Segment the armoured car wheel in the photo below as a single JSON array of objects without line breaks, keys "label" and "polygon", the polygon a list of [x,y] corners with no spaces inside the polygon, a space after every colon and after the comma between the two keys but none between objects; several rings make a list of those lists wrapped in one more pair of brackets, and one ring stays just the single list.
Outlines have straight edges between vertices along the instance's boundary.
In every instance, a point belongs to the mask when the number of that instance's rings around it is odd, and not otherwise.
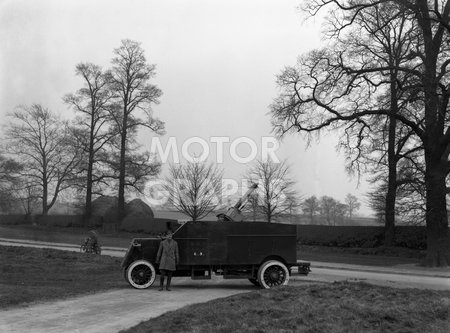
[{"label": "armoured car wheel", "polygon": [[249,278],[248,280],[254,285],[259,287],[260,286],[261,286],[257,279],[255,278]]},{"label": "armoured car wheel", "polygon": [[144,260],[137,260],[128,267],[126,271],[126,279],[132,287],[139,289],[144,289],[149,287],[155,282],[156,272],[154,266],[150,263]]},{"label": "armoured car wheel", "polygon": [[259,268],[258,273],[258,280],[261,286],[266,289],[283,285],[287,285],[289,278],[289,272],[287,268],[284,264],[279,261],[275,260],[271,260],[266,262]]}]

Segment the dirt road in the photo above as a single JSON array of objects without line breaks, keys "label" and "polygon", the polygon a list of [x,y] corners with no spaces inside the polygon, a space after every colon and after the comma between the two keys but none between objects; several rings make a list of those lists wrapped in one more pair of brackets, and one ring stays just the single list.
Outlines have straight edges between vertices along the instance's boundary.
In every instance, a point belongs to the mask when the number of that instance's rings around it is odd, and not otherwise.
[{"label": "dirt road", "polygon": [[154,286],[146,290],[138,290],[130,288],[73,298],[61,301],[37,304],[23,308],[18,308],[0,312],[0,332],[22,333],[27,332],[46,332],[50,333],[63,332],[81,332],[85,333],[104,332],[114,332],[134,326],[140,322],[190,304],[199,303],[257,289],[247,281],[225,280],[215,277],[211,280],[205,281],[195,281],[185,278],[174,278],[172,291],[160,291]]}]

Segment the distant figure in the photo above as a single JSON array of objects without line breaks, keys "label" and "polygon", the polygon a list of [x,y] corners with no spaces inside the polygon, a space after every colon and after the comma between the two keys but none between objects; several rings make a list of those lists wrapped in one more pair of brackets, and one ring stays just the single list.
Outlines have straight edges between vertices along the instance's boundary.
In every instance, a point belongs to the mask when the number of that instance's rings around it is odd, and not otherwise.
[{"label": "distant figure", "polygon": [[86,238],[84,243],[82,246],[82,252],[93,253],[100,254],[101,252],[101,247],[99,241],[98,233],[94,230],[90,230],[88,233],[88,237]]},{"label": "distant figure", "polygon": [[94,230],[90,230],[88,234],[89,234],[88,237],[90,240],[90,244],[93,246],[98,246],[99,244],[98,235],[96,231]]},{"label": "distant figure", "polygon": [[172,275],[175,270],[176,272],[176,266],[179,261],[179,256],[178,245],[176,241],[172,239],[172,232],[168,231],[165,238],[161,242],[158,249],[157,258],[156,262],[159,263],[159,268],[161,273],[160,282],[160,291],[164,290],[164,279],[167,274],[167,279],[166,290],[171,291],[170,287]]}]

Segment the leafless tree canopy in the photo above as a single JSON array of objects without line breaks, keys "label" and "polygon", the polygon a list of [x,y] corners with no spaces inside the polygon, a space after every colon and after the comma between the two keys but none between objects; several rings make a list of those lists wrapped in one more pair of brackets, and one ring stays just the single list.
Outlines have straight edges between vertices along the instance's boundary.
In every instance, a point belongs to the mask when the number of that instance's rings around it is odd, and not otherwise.
[{"label": "leafless tree canopy", "polygon": [[86,191],[85,202],[85,217],[90,218],[92,211],[92,196],[96,194],[101,194],[102,190],[102,185],[107,185],[106,181],[111,178],[111,174],[106,162],[110,159],[108,145],[116,134],[112,130],[110,112],[113,94],[109,88],[108,76],[102,71],[101,67],[91,63],[81,63],[76,66],[76,74],[83,79],[83,87],[74,94],[67,94],[64,98],[65,103],[71,107],[78,115],[75,121],[73,133],[76,140],[76,144],[82,149],[84,157],[79,169],[80,173],[85,176],[85,180],[78,185]]},{"label": "leafless tree canopy", "polygon": [[48,210],[54,205],[60,192],[69,187],[76,181],[78,176],[75,171],[80,161],[81,153],[73,143],[70,129],[67,123],[61,121],[57,116],[41,106],[36,104],[29,107],[18,107],[13,113],[9,114],[10,121],[5,130],[6,152],[22,166],[21,177],[23,177],[24,189],[38,188],[40,192],[40,197],[42,204],[42,213],[47,214]]},{"label": "leafless tree canopy", "polygon": [[221,200],[222,190],[222,180],[223,172],[212,164],[208,164],[205,162],[194,161],[178,165],[171,165],[168,176],[165,182],[165,189],[169,197],[169,202],[179,211],[190,217],[193,221],[197,221],[207,215],[215,209]]},{"label": "leafless tree canopy", "polygon": [[245,177],[252,183],[258,184],[258,190],[259,210],[267,222],[272,222],[281,217],[286,216],[299,206],[299,196],[294,187],[295,183],[291,178],[290,173],[290,169],[286,162],[276,163],[269,161],[257,161],[255,165],[248,170]]},{"label": "leafless tree canopy", "polygon": [[360,209],[361,205],[357,197],[349,193],[349,194],[346,195],[345,200],[345,204],[347,205],[347,209],[349,216],[350,220],[352,218],[354,213]]},{"label": "leafless tree canopy", "polygon": [[[162,92],[156,85],[150,84],[149,80],[155,75],[155,66],[147,64],[143,49],[138,42],[126,39],[122,41],[121,46],[114,50],[113,67],[107,74],[110,89],[113,95],[115,107],[111,108],[111,116],[114,120],[118,139],[116,143],[119,153],[117,166],[119,195],[119,218],[123,217],[125,213],[125,186],[136,183],[142,177],[132,180],[127,180],[127,170],[138,165],[142,165],[142,156],[131,155],[131,151],[137,148],[134,141],[139,127],[145,127],[158,134],[162,134],[164,130],[164,123],[153,116],[152,105],[158,103]],[[153,168],[150,164],[146,168]]]},{"label": "leafless tree canopy", "polygon": [[314,223],[314,216],[319,213],[320,209],[319,201],[316,196],[311,196],[303,201],[301,205],[304,214],[308,215],[311,223]]}]

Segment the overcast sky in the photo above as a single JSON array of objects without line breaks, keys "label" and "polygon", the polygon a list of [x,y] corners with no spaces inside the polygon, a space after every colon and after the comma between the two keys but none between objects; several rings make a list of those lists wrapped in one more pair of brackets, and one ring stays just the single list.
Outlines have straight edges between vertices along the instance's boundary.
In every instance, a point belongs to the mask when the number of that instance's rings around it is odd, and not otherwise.
[{"label": "overcast sky", "polygon": [[[0,104],[2,116],[0,122],[4,122],[4,115],[20,104],[38,103],[68,118],[74,115],[61,101],[66,93],[74,92],[82,86],[82,80],[74,75],[76,63],[91,62],[107,68],[113,55],[113,49],[119,47],[122,39],[128,38],[142,43],[148,62],[156,65],[157,74],[153,81],[163,92],[159,105],[154,107],[155,115],[166,123],[166,134],[162,139],[163,143],[170,137],[175,137],[180,148],[185,139],[197,136],[208,142],[212,136],[230,137],[230,142],[245,135],[258,143],[259,153],[261,137],[272,135],[268,107],[278,92],[274,78],[285,66],[294,64],[299,55],[321,45],[320,31],[321,25],[320,19],[311,19],[305,22],[299,8],[300,0],[101,0],[9,0],[0,0],[0,38],[2,42],[0,54],[1,77]],[[277,155],[282,159],[287,159],[292,168],[292,176],[298,181],[297,188],[302,195],[328,195],[342,201],[347,193],[354,193],[363,201],[367,186],[363,181],[357,189],[357,180],[348,177],[344,169],[344,156],[335,151],[336,139],[329,134],[307,148],[300,136],[289,136],[281,142]],[[229,152],[230,144],[224,144],[224,159],[225,177],[240,180],[248,165],[233,161]],[[140,138],[145,147],[149,150],[151,134],[142,132]],[[238,152],[244,156],[249,154],[248,146],[240,144]],[[212,143],[210,161],[216,160]],[[363,206],[361,213],[370,215],[370,210]]]}]

